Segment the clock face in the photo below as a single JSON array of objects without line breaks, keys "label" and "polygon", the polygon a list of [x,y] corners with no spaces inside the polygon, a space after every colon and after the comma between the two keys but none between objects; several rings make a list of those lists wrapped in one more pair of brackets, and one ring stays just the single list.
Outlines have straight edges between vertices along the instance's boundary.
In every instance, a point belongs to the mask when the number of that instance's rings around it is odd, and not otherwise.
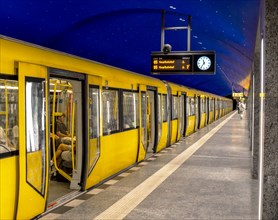
[{"label": "clock face", "polygon": [[209,69],[211,65],[211,61],[209,57],[205,56],[201,56],[197,61],[197,65],[200,70],[205,70]]}]

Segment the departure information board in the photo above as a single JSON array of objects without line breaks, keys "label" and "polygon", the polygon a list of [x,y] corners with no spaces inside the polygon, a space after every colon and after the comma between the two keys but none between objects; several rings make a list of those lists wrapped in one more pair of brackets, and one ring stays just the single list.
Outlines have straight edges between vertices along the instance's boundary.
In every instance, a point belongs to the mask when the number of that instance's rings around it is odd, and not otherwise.
[{"label": "departure information board", "polygon": [[152,52],[151,57],[151,73],[154,74],[215,74],[215,52],[211,51],[192,51],[190,52],[172,52],[165,54],[162,52]]}]

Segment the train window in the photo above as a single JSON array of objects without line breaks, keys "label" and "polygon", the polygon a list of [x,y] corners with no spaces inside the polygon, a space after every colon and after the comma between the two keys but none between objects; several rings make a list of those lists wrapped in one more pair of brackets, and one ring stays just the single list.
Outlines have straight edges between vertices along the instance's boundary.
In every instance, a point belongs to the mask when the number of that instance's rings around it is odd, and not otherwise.
[{"label": "train window", "polygon": [[201,98],[201,106],[200,104],[201,113],[205,113],[205,102],[204,98]]},{"label": "train window", "polygon": [[123,121],[124,129],[136,128],[139,127],[139,106],[138,93],[124,91],[123,94]]},{"label": "train window", "polygon": [[214,104],[214,99],[211,99],[209,103],[210,103],[210,111],[214,111],[214,106],[215,102]]},{"label": "train window", "polygon": [[179,101],[178,96],[172,96],[172,120],[177,119],[178,119],[179,113],[178,105],[179,107]]},{"label": "train window", "polygon": [[195,100],[192,96],[190,99],[190,106],[188,115],[191,116],[196,114],[195,111]]},{"label": "train window", "polygon": [[12,152],[18,150],[18,82],[14,80],[8,80],[0,79],[0,154],[8,152]]},{"label": "train window", "polygon": [[[45,131],[46,123],[46,111],[45,88],[45,81],[40,79],[30,78],[26,78],[25,93],[25,100],[26,122],[26,140],[27,162],[27,181],[40,192],[44,191],[46,172],[45,160],[46,154],[46,129]],[[36,178],[34,178],[34,173],[37,173]]]},{"label": "train window", "polygon": [[180,100],[180,118],[181,118],[185,117],[183,116],[184,112],[184,95],[181,95]]},{"label": "train window", "polygon": [[190,102],[191,98],[189,97],[187,97],[186,100],[186,116],[187,118],[190,114]]},{"label": "train window", "polygon": [[90,108],[89,122],[90,130],[89,128],[90,139],[93,139],[99,137],[99,117],[100,119],[99,110],[99,89],[97,88],[90,87],[89,95],[90,101],[89,109]]},{"label": "train window", "polygon": [[103,114],[103,134],[105,135],[110,134],[114,132],[119,131],[119,110],[118,112],[119,106],[119,99],[118,90],[107,89],[103,89],[102,94]]},{"label": "train window", "polygon": [[158,121],[158,123],[161,124],[162,122],[162,107],[161,109],[162,105],[161,98],[161,94],[158,94],[158,109],[157,107],[158,111],[157,110],[158,114],[158,117],[157,115]]},{"label": "train window", "polygon": [[167,120],[167,97],[164,93],[164,95],[162,95],[162,116],[163,122],[166,122]]}]

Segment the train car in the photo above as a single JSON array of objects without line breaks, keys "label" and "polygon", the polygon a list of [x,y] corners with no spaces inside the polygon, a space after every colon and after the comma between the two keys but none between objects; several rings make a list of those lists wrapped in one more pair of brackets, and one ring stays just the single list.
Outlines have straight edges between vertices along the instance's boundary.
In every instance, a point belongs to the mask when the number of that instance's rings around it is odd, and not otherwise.
[{"label": "train car", "polygon": [[[0,36],[0,161],[0,219],[28,219],[33,218],[90,188],[133,166],[153,154],[176,142],[183,136],[187,136],[204,126],[210,121],[200,108],[209,109],[200,103],[209,99],[206,93],[113,67],[31,44]],[[230,109],[228,107],[220,111],[227,113]]]},{"label": "train car", "polygon": [[[18,130],[18,144],[11,148],[1,145],[1,193],[1,214],[1,218],[11,218],[28,219],[44,212],[46,207],[50,208],[59,203],[59,198],[68,193],[76,195],[79,190],[85,190],[143,160],[149,154],[166,147],[167,126],[163,126],[163,118],[167,115],[165,104],[167,89],[162,81],[65,54],[43,48],[29,44],[1,37],[1,86],[3,90],[1,110],[2,121],[6,139],[15,140],[14,130]],[[65,138],[57,137],[56,132],[58,122],[62,117],[68,132]],[[60,155],[64,155],[62,144],[70,146],[71,162],[67,164],[58,160]],[[51,180],[50,174],[56,174],[64,181],[68,182],[68,188],[63,191],[57,192],[59,182]],[[31,202],[37,205],[31,209],[28,207]],[[63,142],[57,143],[57,138],[62,138]],[[52,171],[48,170],[53,162]]]}]

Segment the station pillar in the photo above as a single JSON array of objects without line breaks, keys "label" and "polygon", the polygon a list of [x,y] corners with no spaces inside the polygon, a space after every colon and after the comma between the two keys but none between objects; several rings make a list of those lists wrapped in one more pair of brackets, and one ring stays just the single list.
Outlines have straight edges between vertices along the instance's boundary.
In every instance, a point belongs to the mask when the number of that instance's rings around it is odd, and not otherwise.
[{"label": "station pillar", "polygon": [[[263,11],[260,18],[259,39],[257,38],[254,61],[254,74],[253,78],[254,92],[254,134],[252,135],[253,147],[253,165],[252,174],[253,178],[257,178],[263,182],[261,191],[262,198],[259,207],[261,211],[261,216],[259,211],[259,219],[263,219],[267,220],[272,219],[278,219],[278,43],[277,39],[278,31],[278,27],[277,23],[278,17],[278,9],[277,0],[261,0]],[[264,99],[263,110],[264,113],[262,118],[261,115],[262,106],[261,104],[262,98]],[[259,162],[261,155],[263,159],[262,167]],[[263,152],[260,156],[261,149],[260,146],[263,146]],[[263,138],[260,138],[261,131],[263,131]],[[264,71],[263,77],[261,73],[262,67]],[[264,87],[264,92],[262,93],[261,88]],[[263,178],[260,178],[260,173],[262,173]],[[262,120],[263,117],[263,126],[261,128]],[[261,49],[263,52],[264,56],[262,56]],[[263,78],[263,84],[261,83]]]}]

